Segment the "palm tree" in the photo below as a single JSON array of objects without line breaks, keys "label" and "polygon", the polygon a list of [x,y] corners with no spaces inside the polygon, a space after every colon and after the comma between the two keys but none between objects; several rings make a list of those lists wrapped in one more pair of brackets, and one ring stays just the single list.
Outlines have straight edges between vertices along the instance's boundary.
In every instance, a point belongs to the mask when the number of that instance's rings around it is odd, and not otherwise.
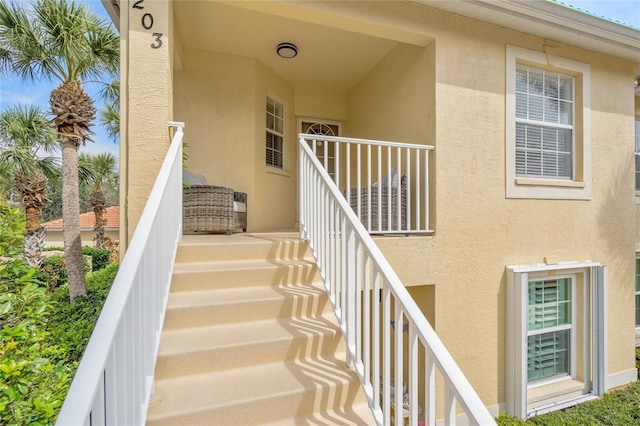
[{"label": "palm tree", "polygon": [[63,235],[70,296],[71,301],[86,293],[79,224],[78,167],[78,150],[92,134],[91,127],[96,114],[92,99],[84,92],[84,83],[92,79],[100,79],[105,72],[116,74],[119,62],[119,38],[114,28],[83,4],[65,0],[32,0],[30,7],[23,7],[23,3],[0,0],[0,72],[16,74],[20,77],[29,80],[47,79],[59,82],[59,86],[51,92],[50,101],[53,118],[52,122],[62,141]]},{"label": "palm tree", "polygon": [[40,224],[41,211],[43,204],[48,201],[45,191],[50,179],[56,180],[58,173],[58,168],[56,158],[49,156],[42,156],[41,150],[45,152],[51,152],[59,148],[59,140],[50,125],[44,112],[38,108],[33,106],[25,107],[15,106],[0,112],[0,169],[7,180],[12,179],[26,215],[26,231],[24,236],[23,257],[28,266],[40,268],[43,258],[42,253],[45,243],[45,228]]},{"label": "palm tree", "polygon": [[120,81],[116,79],[105,86],[101,93],[101,95],[105,101],[102,107],[98,112],[98,120],[100,124],[107,132],[107,136],[114,142],[118,140],[120,127],[119,122],[120,115],[119,102],[119,95]]},{"label": "palm tree", "polygon": [[103,185],[108,185],[112,186],[118,178],[116,171],[117,161],[115,156],[110,153],[102,153],[93,155],[80,153],[79,158],[79,164],[91,172],[86,179],[91,186],[90,199],[91,206],[95,216],[94,229],[96,233],[95,242],[95,248],[104,248],[104,236],[106,221],[103,216],[106,210],[107,204],[107,200],[103,190]]}]

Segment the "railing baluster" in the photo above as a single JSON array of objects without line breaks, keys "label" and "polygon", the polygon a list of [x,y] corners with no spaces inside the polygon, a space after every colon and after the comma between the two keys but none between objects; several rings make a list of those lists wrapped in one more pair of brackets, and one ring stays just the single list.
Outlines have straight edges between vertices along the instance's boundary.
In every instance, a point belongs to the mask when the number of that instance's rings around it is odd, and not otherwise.
[{"label": "railing baluster", "polygon": [[[396,424],[403,423],[403,380],[409,381],[409,423],[415,425],[420,419],[418,390],[424,388],[424,417],[426,425],[435,425],[436,419],[435,393],[437,389],[444,391],[444,422],[449,425],[455,422],[458,403],[472,424],[495,424],[494,420],[468,382],[419,308],[376,245],[336,183],[342,179],[351,187],[353,171],[348,164],[339,168],[334,182],[302,136],[300,140],[301,166],[310,170],[300,170],[301,201],[300,206],[301,229],[313,229],[307,235],[312,252],[318,264],[341,329],[347,340],[348,357],[363,385],[377,424],[391,425],[392,402],[389,390],[393,384],[396,393],[392,403],[396,410],[393,419]],[[428,231],[428,149],[349,139],[328,137],[328,141],[347,142],[345,157],[350,164],[352,143],[367,143],[368,207],[372,204],[371,176],[377,177],[378,211],[382,211],[381,200],[381,188],[384,178],[383,161],[387,171],[387,190],[400,192],[402,185],[392,185],[391,164],[397,164],[399,178],[404,172],[410,180],[407,185],[411,202],[406,204],[416,209],[407,215],[415,215],[414,226],[390,219],[394,211],[403,207],[401,195],[393,202],[388,198],[384,205],[389,217],[387,227],[396,226],[396,233],[411,230]],[[406,320],[409,328],[407,363],[404,362],[404,324]],[[360,177],[364,175],[360,161],[356,159],[356,183],[361,187]],[[418,354],[424,350],[424,376],[419,376]],[[377,170],[372,165],[372,146],[377,146]],[[436,387],[436,368],[443,377],[444,385]],[[378,220],[368,226],[389,230]],[[391,338],[391,319],[395,320],[395,335]],[[360,158],[361,152],[358,144],[353,152]],[[366,222],[374,222],[368,208]],[[309,213],[322,210],[320,217]],[[344,149],[335,147],[336,156]],[[420,226],[424,214],[426,227]],[[308,220],[321,222],[320,224],[308,223]],[[392,299],[394,304],[392,318],[391,307]],[[395,381],[391,384],[392,370]]]},{"label": "railing baluster", "polygon": [[436,420],[435,391],[436,393],[435,385],[436,387],[435,372],[435,364],[431,352],[427,349],[425,349],[425,422],[426,426],[435,426]]},{"label": "railing baluster", "polygon": [[424,169],[425,169],[423,181],[424,186],[425,198],[424,202],[425,212],[424,211],[425,219],[425,230],[429,230],[430,226],[429,209],[429,187],[428,183],[429,175],[429,151],[425,150],[424,154],[425,158],[424,159],[425,165]]},{"label": "railing baluster", "polygon": [[451,426],[455,426],[456,422],[456,399],[450,384],[445,378],[445,395],[445,416],[444,420],[445,424]]},{"label": "railing baluster", "polygon": [[409,418],[409,424],[413,425],[417,425],[418,421],[418,369],[419,371],[418,362],[418,337],[416,333],[415,327],[409,324],[408,362],[409,380],[408,390],[410,399],[409,404],[410,409]]},{"label": "railing baluster", "polygon": [[[390,303],[391,295],[388,284],[385,280],[382,284],[383,300],[382,314],[383,334],[383,348],[382,352],[383,370],[383,400],[384,422],[385,426],[390,424],[391,414],[390,386],[391,370],[391,348],[390,325],[391,318],[390,307]],[[397,387],[395,392],[398,392]]]},{"label": "railing baluster", "polygon": [[394,352],[395,372],[394,370],[395,380],[394,386],[395,388],[395,399],[394,403],[395,409],[395,424],[398,425],[404,424],[403,417],[404,408],[403,407],[404,388],[403,347],[404,347],[403,340],[403,331],[404,327],[403,323],[404,319],[402,308],[398,299],[394,298],[395,324],[394,336],[395,336]]}]

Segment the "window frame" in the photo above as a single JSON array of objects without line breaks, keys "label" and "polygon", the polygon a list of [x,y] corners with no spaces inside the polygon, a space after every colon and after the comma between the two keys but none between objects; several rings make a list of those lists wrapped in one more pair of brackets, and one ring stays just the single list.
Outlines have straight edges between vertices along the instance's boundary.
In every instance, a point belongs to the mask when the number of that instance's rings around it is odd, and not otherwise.
[{"label": "window frame", "polygon": [[637,311],[640,306],[639,306],[637,298],[640,294],[640,290],[638,290],[637,284],[640,277],[640,270],[639,266],[640,258],[640,249],[636,249],[635,254],[636,266],[635,271],[634,289],[635,307],[636,308],[634,312],[636,317],[634,320],[635,322],[636,346],[640,346],[640,325],[637,321]]},{"label": "window frame", "polygon": [[636,199],[636,203],[640,202],[638,198],[640,194],[640,117],[636,116],[634,122],[634,138],[635,142],[634,147],[634,155],[635,185]]},{"label": "window frame", "polygon": [[[506,165],[506,198],[561,199],[591,199],[591,155],[590,68],[588,64],[553,55],[548,56],[542,52],[506,45],[506,109],[505,113]],[[572,77],[574,81],[573,92],[572,173],[571,179],[561,178],[518,176],[516,172],[516,72],[517,64],[540,70]]]},{"label": "window frame", "polygon": [[[607,268],[596,262],[568,262],[555,264],[525,265],[506,266],[506,379],[507,413],[524,419],[530,415],[563,408],[602,395],[606,390],[607,341],[606,332],[606,296]],[[575,282],[578,286],[578,274],[582,277],[582,296],[578,299],[578,293],[574,286],[576,300],[574,325],[581,328],[581,332],[572,340],[572,350],[576,357],[575,366],[582,362],[581,371],[573,370],[572,376],[550,378],[546,381],[538,383],[528,381],[528,287],[530,281],[557,277],[576,276]],[[572,393],[563,394],[556,391],[566,383],[579,376],[585,386],[579,397]],[[529,402],[529,391],[533,394],[544,396],[537,402]],[[582,302],[582,313],[578,315],[578,306]],[[582,344],[579,349],[576,344],[580,338]],[[542,387],[548,385],[549,389]]]},{"label": "window frame", "polygon": [[[558,281],[564,279],[570,279],[570,298],[571,308],[570,323],[562,325],[560,325],[533,330],[527,329],[526,339],[532,336],[559,331],[569,330],[569,368],[567,374],[559,374],[552,376],[534,380],[527,379],[528,387],[531,388],[541,386],[571,377],[572,378],[576,376],[576,360],[577,356],[576,345],[576,318],[577,312],[576,305],[577,301],[576,290],[576,274],[564,274],[557,276],[551,276],[547,275],[538,277],[532,276],[528,276],[528,290],[533,282],[540,281],[544,282],[549,281]],[[527,307],[532,307],[529,303]],[[524,343],[528,346],[528,342]]]},{"label": "window frame", "polygon": [[[277,170],[285,170],[284,163],[285,165],[285,155],[284,151],[285,145],[285,137],[286,121],[285,104],[273,96],[269,95],[266,95],[265,110],[265,166]],[[275,119],[281,118],[282,122],[282,133],[278,132],[276,128],[270,130],[266,116],[270,114],[268,110],[269,101],[273,102],[274,108],[280,106],[282,113],[282,117],[279,117],[273,113]],[[269,163],[267,153],[269,150],[280,153],[281,163],[278,165]],[[267,140],[270,134],[276,138],[280,138],[281,146],[279,151],[268,146],[268,140]],[[274,121],[274,127],[276,127]]]}]

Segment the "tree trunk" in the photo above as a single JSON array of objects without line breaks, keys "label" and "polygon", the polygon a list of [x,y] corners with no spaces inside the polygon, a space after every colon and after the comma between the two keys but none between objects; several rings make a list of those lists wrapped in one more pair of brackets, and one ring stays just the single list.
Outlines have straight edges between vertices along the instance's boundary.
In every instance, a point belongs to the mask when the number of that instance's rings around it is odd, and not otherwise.
[{"label": "tree trunk", "polygon": [[62,190],[63,224],[63,235],[68,283],[71,303],[76,297],[86,295],[86,288],[82,250],[81,235],[79,221],[79,197],[78,174],[78,144],[72,139],[68,137],[63,137],[62,150]]},{"label": "tree trunk", "polygon": [[99,184],[91,190],[90,198],[95,220],[94,224],[95,238],[95,248],[104,248],[104,237],[106,221],[103,215],[106,210],[105,206],[106,204],[106,198]]},{"label": "tree trunk", "polygon": [[21,173],[17,173],[14,178],[14,184],[21,196],[21,202],[25,210],[26,222],[26,231],[24,236],[23,255],[23,259],[28,266],[40,269],[43,259],[42,253],[45,245],[45,229],[40,225],[41,210],[44,203],[48,201],[45,191],[48,184],[48,180],[40,170],[32,174]]},{"label": "tree trunk", "polygon": [[41,226],[35,229],[26,230],[24,237],[23,256],[24,261],[29,267],[40,268],[44,257],[42,254],[45,243],[45,228]]}]

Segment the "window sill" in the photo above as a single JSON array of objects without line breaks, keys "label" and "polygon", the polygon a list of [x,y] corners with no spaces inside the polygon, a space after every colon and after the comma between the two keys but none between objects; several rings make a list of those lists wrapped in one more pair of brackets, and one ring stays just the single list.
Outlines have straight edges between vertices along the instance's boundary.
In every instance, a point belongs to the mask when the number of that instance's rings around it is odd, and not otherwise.
[{"label": "window sill", "polygon": [[635,191],[635,202],[636,204],[640,204],[640,191]]},{"label": "window sill", "polygon": [[270,167],[268,165],[265,169],[267,173],[273,174],[286,177],[290,177],[291,173],[288,171],[283,169],[279,169],[274,167]]},{"label": "window sill", "polygon": [[636,327],[635,332],[635,341],[636,347],[640,347],[640,328],[638,327]]},{"label": "window sill", "polygon": [[557,187],[580,188],[585,188],[585,184],[584,182],[564,180],[547,179],[525,178],[515,178],[515,185],[532,186],[544,186]]},{"label": "window sill", "polygon": [[569,399],[581,396],[587,393],[585,383],[574,379],[568,376],[566,379],[534,387],[528,388],[528,411],[533,411],[545,405],[556,403]]}]

